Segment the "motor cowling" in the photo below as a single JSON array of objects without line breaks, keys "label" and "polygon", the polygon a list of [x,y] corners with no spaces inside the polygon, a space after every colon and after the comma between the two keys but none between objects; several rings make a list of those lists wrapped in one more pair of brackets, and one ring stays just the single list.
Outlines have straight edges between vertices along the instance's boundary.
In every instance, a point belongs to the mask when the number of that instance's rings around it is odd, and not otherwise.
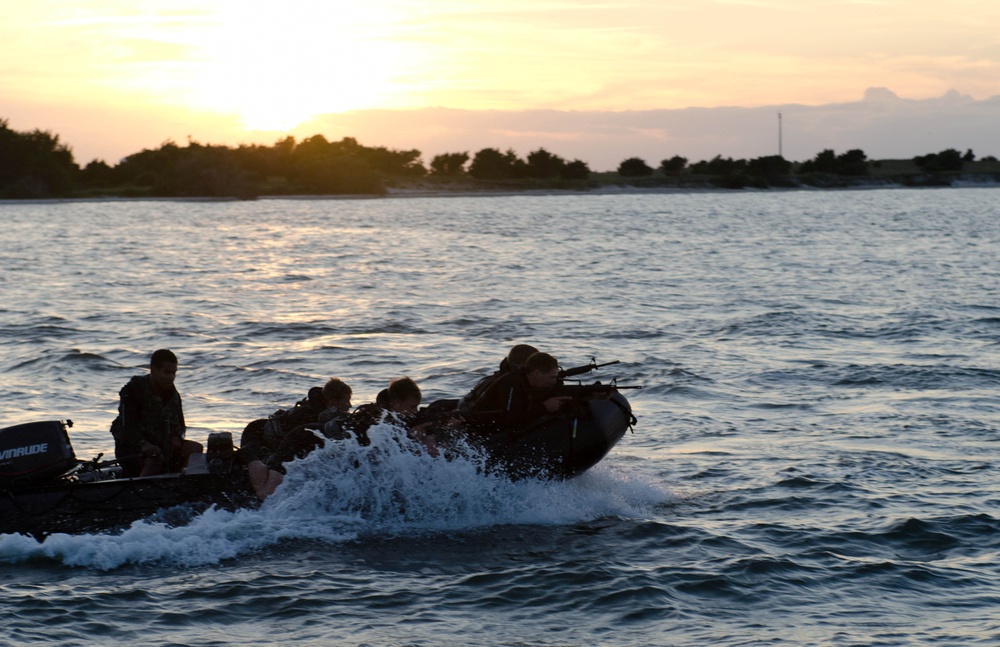
[{"label": "motor cowling", "polygon": [[36,485],[55,478],[69,470],[78,463],[70,442],[65,422],[59,421],[44,421],[21,424],[0,429],[0,487],[9,488],[31,485]]},{"label": "motor cowling", "polygon": [[227,474],[231,471],[235,454],[233,439],[231,432],[214,432],[209,434],[207,441],[206,457],[209,473],[214,474]]}]

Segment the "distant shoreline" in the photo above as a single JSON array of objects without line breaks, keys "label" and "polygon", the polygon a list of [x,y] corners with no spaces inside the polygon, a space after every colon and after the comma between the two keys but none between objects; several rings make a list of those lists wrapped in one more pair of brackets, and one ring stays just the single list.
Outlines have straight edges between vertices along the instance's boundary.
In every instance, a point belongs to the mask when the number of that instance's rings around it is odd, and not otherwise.
[{"label": "distant shoreline", "polygon": [[946,183],[930,181],[925,183],[913,182],[912,178],[890,178],[874,176],[855,178],[851,181],[821,185],[798,183],[792,186],[773,186],[765,188],[747,187],[736,189],[714,186],[707,182],[696,184],[672,185],[656,180],[656,184],[623,180],[599,183],[587,188],[529,187],[520,188],[507,185],[502,187],[445,186],[429,187],[419,182],[388,187],[384,194],[326,194],[260,195],[252,198],[179,196],[117,196],[113,195],[54,198],[0,199],[0,205],[23,204],[51,204],[81,202],[232,202],[263,200],[364,200],[453,197],[457,198],[534,196],[538,197],[572,195],[587,196],[720,193],[724,194],[781,192],[860,191],[887,189],[929,189],[1000,188],[1000,174],[957,174]]},{"label": "distant shoreline", "polygon": [[58,136],[46,131],[20,132],[9,129],[6,119],[0,119],[6,161],[0,182],[0,198],[14,200],[188,198],[192,199],[337,198],[584,194],[597,195],[648,192],[682,192],[755,189],[825,189],[986,185],[1000,184],[1000,161],[991,154],[978,159],[971,148],[964,152],[952,148],[907,159],[869,159],[861,148],[839,153],[827,148],[806,161],[790,161],[780,153],[741,160],[720,155],[693,163],[678,154],[652,165],[639,157],[624,158],[614,170],[596,172],[580,159],[570,161],[541,147],[520,158],[512,149],[484,148],[471,155],[468,151],[440,154],[425,163],[420,151],[363,146],[353,136],[331,141],[319,133],[298,142],[291,135],[270,145],[204,145],[190,138],[184,147],[168,139],[155,149],[145,149],[121,159],[113,166],[97,159],[81,168]]},{"label": "distant shoreline", "polygon": [[[603,186],[591,189],[485,189],[479,190],[389,189],[384,196],[350,196],[357,198],[434,197],[499,197],[510,196],[585,195],[603,196],[612,195],[723,193],[737,194],[743,192],[766,193],[770,192],[819,191],[839,191],[893,189],[995,188],[1000,188],[1000,177],[986,181],[961,181],[948,185],[929,184],[925,185],[909,185],[901,183],[870,182],[839,186],[819,186],[803,185],[783,187],[729,189],[714,186],[648,187],[625,184]],[[323,199],[336,196],[260,196],[260,199]]]}]

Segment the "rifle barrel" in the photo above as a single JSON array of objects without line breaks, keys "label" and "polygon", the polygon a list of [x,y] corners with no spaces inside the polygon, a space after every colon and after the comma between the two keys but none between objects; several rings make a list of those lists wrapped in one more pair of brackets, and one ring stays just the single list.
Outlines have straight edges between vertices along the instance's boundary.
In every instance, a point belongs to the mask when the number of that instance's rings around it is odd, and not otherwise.
[{"label": "rifle barrel", "polygon": [[621,360],[616,360],[611,362],[599,364],[593,359],[589,364],[575,367],[559,371],[558,377],[561,379],[589,372],[596,369],[612,365],[619,364]]}]

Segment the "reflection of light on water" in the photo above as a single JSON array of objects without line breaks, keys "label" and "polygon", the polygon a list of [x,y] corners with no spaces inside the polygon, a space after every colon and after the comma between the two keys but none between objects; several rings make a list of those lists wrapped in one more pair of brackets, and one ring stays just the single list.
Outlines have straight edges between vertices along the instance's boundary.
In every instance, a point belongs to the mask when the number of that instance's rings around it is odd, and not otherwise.
[{"label": "reflection of light on water", "polygon": [[889,438],[854,438],[824,441],[821,445],[843,452],[855,452],[866,455],[872,455],[878,453],[883,453],[891,456],[928,461],[958,461],[968,458],[968,454],[962,451],[950,451],[938,444],[931,447],[922,447],[919,440],[909,440],[904,444],[898,443]]}]

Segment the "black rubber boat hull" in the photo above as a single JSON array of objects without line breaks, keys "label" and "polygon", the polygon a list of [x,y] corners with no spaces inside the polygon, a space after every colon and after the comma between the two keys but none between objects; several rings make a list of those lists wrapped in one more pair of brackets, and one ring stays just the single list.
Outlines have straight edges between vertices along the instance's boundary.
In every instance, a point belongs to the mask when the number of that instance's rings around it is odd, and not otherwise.
[{"label": "black rubber boat hull", "polygon": [[190,475],[177,474],[110,480],[86,483],[62,483],[3,492],[0,501],[0,534],[21,533],[39,537],[58,532],[65,533],[91,532],[120,527],[170,508],[184,506],[196,514],[213,505],[229,509],[256,505],[256,501],[243,470],[235,470],[229,475],[202,474]]},{"label": "black rubber boat hull", "polygon": [[575,402],[572,413],[549,416],[528,428],[515,434],[499,433],[479,439],[468,439],[471,444],[481,447],[488,458],[488,470],[504,474],[514,479],[531,477],[566,479],[579,476],[602,460],[636,422],[627,399],[616,391],[610,397]]}]

